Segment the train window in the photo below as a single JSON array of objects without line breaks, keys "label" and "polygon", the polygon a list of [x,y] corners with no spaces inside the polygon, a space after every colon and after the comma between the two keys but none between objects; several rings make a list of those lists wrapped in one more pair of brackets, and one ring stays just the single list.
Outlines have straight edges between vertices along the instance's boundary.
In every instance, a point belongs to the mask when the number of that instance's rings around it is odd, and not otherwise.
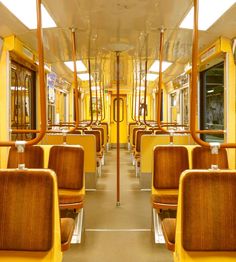
[{"label": "train window", "polygon": [[[12,60],[11,61],[10,80],[10,84],[11,110],[10,114],[11,116],[11,129],[35,129],[36,125],[35,120],[35,71],[32,70]],[[35,137],[35,134],[14,134],[10,135],[12,140],[29,140]]]},{"label": "train window", "polygon": [[189,106],[188,102],[189,96],[188,88],[185,88],[181,89],[181,124],[184,125],[188,125],[189,121]]},{"label": "train window", "polygon": [[[200,73],[200,125],[201,129],[207,129],[224,130],[224,62],[222,62]],[[217,142],[221,142],[225,139],[223,134],[211,135],[213,134],[202,134],[202,138],[204,141],[211,142],[215,141]]]},{"label": "train window", "polygon": [[170,122],[176,122],[177,120],[177,93],[175,92],[173,93],[171,93],[170,96]]},{"label": "train window", "polygon": [[56,96],[55,103],[55,119],[56,123],[64,122],[68,121],[66,119],[66,107],[67,103],[66,102],[67,98],[67,94],[62,91],[61,90],[56,88],[55,91]]}]

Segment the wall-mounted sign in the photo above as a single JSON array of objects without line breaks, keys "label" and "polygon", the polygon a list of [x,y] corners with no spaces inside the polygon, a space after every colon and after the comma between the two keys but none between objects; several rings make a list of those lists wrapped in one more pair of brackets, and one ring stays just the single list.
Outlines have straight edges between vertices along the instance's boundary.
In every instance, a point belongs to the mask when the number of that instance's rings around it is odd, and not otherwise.
[{"label": "wall-mounted sign", "polygon": [[216,53],[216,46],[213,46],[213,47],[209,49],[201,55],[200,60],[202,62],[203,62]]},{"label": "wall-mounted sign", "polygon": [[51,73],[47,74],[47,79],[48,95],[48,99],[49,103],[55,103],[55,88],[54,88],[57,77],[58,76],[54,73]]}]

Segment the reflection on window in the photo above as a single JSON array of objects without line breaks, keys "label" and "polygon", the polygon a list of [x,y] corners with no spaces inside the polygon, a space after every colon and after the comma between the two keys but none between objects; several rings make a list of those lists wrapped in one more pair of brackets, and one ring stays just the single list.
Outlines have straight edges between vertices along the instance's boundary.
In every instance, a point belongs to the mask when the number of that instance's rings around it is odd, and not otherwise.
[{"label": "reflection on window", "polygon": [[181,90],[182,102],[182,124],[184,125],[188,125],[189,121],[189,111],[188,100],[189,102],[188,88],[185,88]]},{"label": "reflection on window", "polygon": [[171,95],[170,93],[170,103],[171,105],[170,110],[170,121],[173,122],[177,122],[177,97],[176,93],[172,93]]},{"label": "reflection on window", "polygon": [[[200,123],[201,129],[220,130],[224,130],[224,62],[216,65],[205,71],[201,72],[200,77],[201,81],[200,92],[201,95],[200,100],[200,110],[201,121]],[[222,142],[225,139],[223,134],[216,135],[207,134],[201,136],[204,140],[209,142],[216,141]]]}]

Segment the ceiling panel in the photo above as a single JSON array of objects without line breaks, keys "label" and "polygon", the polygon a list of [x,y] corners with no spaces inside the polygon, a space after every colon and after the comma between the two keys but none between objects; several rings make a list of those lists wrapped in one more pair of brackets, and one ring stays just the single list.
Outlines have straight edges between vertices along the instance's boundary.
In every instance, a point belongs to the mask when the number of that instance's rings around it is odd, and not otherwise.
[{"label": "ceiling panel", "polygon": [[[192,5],[192,0],[81,0],[42,0],[43,3],[58,25],[58,28],[44,30],[45,60],[50,63],[56,71],[64,76],[72,82],[73,74],[64,66],[63,62],[72,59],[71,33],[71,28],[76,28],[77,59],[86,59],[90,56],[94,57],[97,56],[103,57],[108,56],[110,44],[119,43],[124,43],[133,48],[128,51],[129,55],[135,59],[148,57],[150,62],[158,58],[159,46],[159,29],[163,27],[166,28],[165,35],[164,59],[175,63],[165,74],[165,80],[169,80],[177,74],[181,73],[185,63],[191,58],[192,38],[192,30],[179,29],[178,26],[185,15]],[[0,4],[0,38],[13,34],[32,48],[37,49],[35,30],[29,30],[16,19],[5,7]],[[235,18],[236,8],[235,4],[221,19],[206,32],[200,32],[200,48],[207,46],[221,35],[230,38],[236,37],[236,22]]]}]

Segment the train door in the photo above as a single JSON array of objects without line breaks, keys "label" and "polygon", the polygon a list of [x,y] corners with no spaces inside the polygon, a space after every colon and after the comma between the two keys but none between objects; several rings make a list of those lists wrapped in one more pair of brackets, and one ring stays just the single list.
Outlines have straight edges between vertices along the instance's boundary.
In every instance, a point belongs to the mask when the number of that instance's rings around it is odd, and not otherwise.
[{"label": "train door", "polygon": [[[120,95],[119,101],[120,111],[120,141],[121,145],[126,145],[127,143],[127,97],[126,95]],[[116,142],[117,130],[117,106],[118,102],[116,96],[117,95],[112,95],[111,100],[110,127],[111,145],[115,146]]]},{"label": "train door", "polygon": [[[31,68],[21,64],[11,59],[10,83],[10,89],[11,105],[10,109],[11,121],[11,129],[35,129],[36,125],[35,116],[35,77],[36,73]],[[36,134],[12,134],[11,139],[14,140],[18,139],[25,140],[29,140],[33,138]]]}]

